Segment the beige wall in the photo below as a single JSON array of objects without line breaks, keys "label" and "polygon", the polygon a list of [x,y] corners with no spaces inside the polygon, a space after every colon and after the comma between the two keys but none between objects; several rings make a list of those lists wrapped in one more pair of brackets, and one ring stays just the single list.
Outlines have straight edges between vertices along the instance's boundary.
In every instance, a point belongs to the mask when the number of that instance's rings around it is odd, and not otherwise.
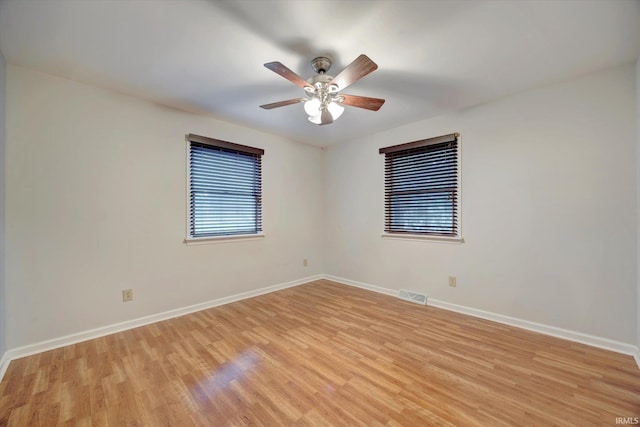
[{"label": "beige wall", "polygon": [[[636,231],[636,160],[635,73],[633,64],[553,86],[533,90],[478,107],[410,124],[327,150],[325,196],[326,220],[325,261],[327,274],[392,289],[403,288],[427,293],[431,298],[628,343],[636,343]],[[460,245],[383,239],[383,159],[377,148],[453,132],[461,132],[462,162],[462,232],[466,242]],[[448,275],[457,276],[457,288],[448,287]]]},{"label": "beige wall", "polygon": [[[7,69],[7,213],[7,348],[12,348],[282,283],[321,273],[324,269],[320,245],[322,201],[322,150],[288,142],[281,138],[205,117],[184,113],[130,97],[9,65]],[[184,245],[186,213],[185,198],[186,153],[184,137],[188,132],[266,149],[263,161],[264,240],[189,246]],[[121,289],[134,289],[134,302],[121,303]],[[309,267],[303,267],[302,258],[309,258]]]}]

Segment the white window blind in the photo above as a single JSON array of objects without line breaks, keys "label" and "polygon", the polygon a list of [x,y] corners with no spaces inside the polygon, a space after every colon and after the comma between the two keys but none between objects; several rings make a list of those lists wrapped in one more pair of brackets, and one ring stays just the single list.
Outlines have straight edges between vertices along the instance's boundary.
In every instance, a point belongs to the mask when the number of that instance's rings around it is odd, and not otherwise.
[{"label": "white window blind", "polygon": [[189,233],[192,238],[259,234],[262,230],[262,225],[261,160],[264,150],[190,134],[186,137],[189,143]]},{"label": "white window blind", "polygon": [[458,166],[458,133],[379,149],[380,153],[385,155],[385,232],[458,237],[458,197],[459,193]]}]

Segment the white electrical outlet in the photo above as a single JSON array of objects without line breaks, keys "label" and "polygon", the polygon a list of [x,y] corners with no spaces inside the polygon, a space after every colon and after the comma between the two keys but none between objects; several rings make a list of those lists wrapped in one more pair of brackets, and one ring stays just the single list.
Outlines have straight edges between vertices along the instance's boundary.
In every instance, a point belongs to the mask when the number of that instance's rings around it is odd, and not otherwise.
[{"label": "white electrical outlet", "polygon": [[128,302],[133,300],[133,290],[131,289],[127,289],[122,291],[122,301],[124,302]]},{"label": "white electrical outlet", "polygon": [[457,285],[457,281],[455,276],[449,276],[449,286],[452,287],[456,287]]},{"label": "white electrical outlet", "polygon": [[307,267],[308,265],[308,261],[305,257],[305,259],[303,259],[303,266]]}]

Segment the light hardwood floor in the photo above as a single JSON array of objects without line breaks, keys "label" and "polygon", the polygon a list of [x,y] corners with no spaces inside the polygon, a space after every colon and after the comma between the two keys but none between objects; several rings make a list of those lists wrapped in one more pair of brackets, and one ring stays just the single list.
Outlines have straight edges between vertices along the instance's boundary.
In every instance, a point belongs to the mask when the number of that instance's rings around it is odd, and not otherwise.
[{"label": "light hardwood floor", "polygon": [[0,426],[74,425],[145,426],[306,425],[387,426],[616,425],[616,417],[640,416],[640,371],[631,357],[439,309],[415,305],[367,291],[322,280],[13,361],[0,385]]}]

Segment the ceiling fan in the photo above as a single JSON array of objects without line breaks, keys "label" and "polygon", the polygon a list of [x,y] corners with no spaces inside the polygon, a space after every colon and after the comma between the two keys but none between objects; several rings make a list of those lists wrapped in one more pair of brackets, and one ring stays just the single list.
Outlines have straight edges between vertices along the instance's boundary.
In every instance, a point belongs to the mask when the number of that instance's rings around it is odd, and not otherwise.
[{"label": "ceiling fan", "polygon": [[323,125],[329,124],[338,119],[344,110],[345,105],[376,111],[385,103],[384,99],[341,94],[340,91],[379,68],[370,58],[363,54],[357,58],[335,77],[326,74],[333,63],[329,58],[321,56],[313,59],[311,65],[314,71],[318,74],[306,80],[278,61],[264,64],[264,66],[304,89],[306,96],[263,105],[259,106],[264,109],[271,109],[303,102],[305,111],[309,115],[308,120],[314,124]]}]

